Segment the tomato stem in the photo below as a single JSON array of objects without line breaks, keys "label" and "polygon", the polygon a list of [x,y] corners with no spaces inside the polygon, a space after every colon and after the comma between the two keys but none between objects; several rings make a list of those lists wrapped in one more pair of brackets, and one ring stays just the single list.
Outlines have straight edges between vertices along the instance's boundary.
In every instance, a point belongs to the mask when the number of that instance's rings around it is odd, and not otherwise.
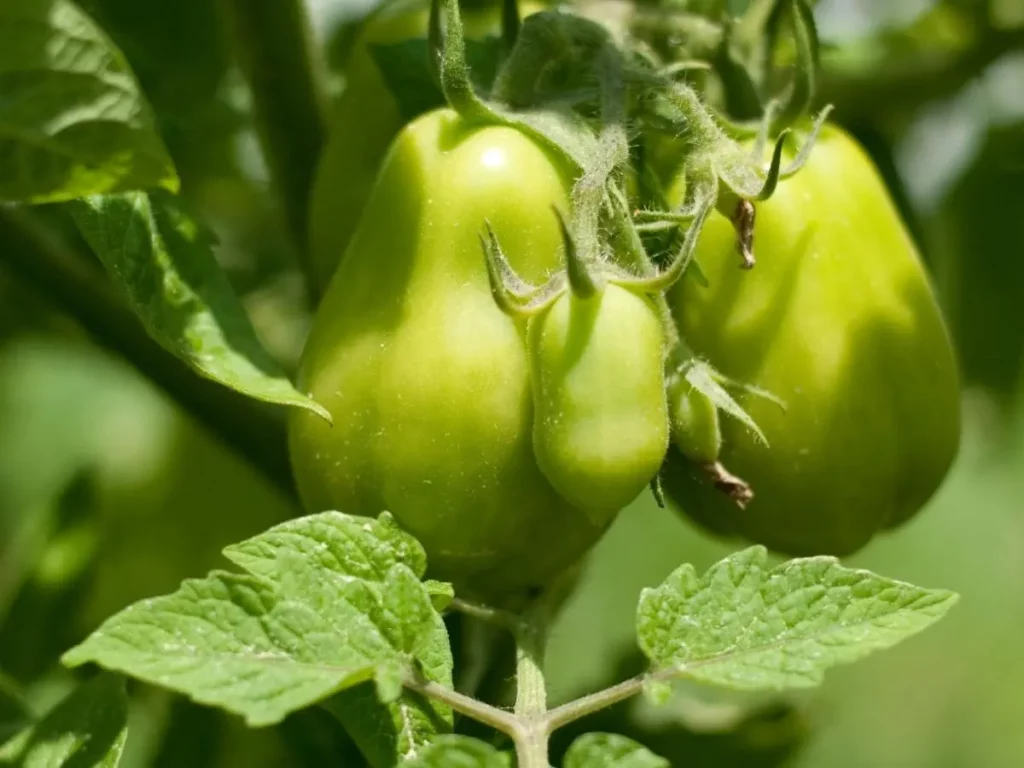
[{"label": "tomato stem", "polygon": [[[303,4],[297,0],[228,0],[226,17],[239,65],[251,89],[255,122],[276,195],[283,211],[289,237],[300,266],[308,278],[312,274],[307,245],[308,207],[315,169],[325,137],[324,98],[322,84],[324,74],[322,63],[313,53],[311,28]],[[310,299],[317,299],[309,279]]]},{"label": "tomato stem", "polygon": [[537,627],[529,627],[517,634],[517,694],[514,710],[515,714],[525,718],[533,718],[547,712],[546,687],[543,668],[544,664],[545,641]]},{"label": "tomato stem", "polygon": [[518,768],[550,768],[549,755],[549,735],[542,723],[538,722],[522,730],[521,734],[515,739],[516,753]]},{"label": "tomato stem", "polygon": [[453,690],[439,683],[428,680],[419,675],[410,675],[403,682],[405,687],[424,696],[447,704],[451,709],[486,725],[515,739],[520,738],[523,728],[519,718],[511,713]]},{"label": "tomato stem", "polygon": [[522,629],[516,633],[517,657],[517,693],[514,711],[522,726],[519,733],[514,737],[519,768],[549,768],[548,749],[550,731],[547,726],[546,714],[547,710],[546,685],[544,673],[544,662],[548,624],[547,607],[543,599],[537,610],[531,611],[525,616]]}]

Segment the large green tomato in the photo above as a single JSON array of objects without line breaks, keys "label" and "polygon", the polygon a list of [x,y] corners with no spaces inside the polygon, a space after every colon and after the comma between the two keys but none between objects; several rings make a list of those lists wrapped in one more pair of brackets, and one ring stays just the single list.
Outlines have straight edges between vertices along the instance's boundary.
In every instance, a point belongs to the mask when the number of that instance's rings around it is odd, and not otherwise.
[{"label": "large green tomato", "polygon": [[[334,425],[296,412],[289,423],[290,452],[301,497],[311,511],[330,509],[371,516],[387,510],[426,547],[433,574],[487,595],[540,587],[573,564],[596,542],[618,511],[618,507],[582,508],[558,494],[539,467],[533,448],[534,399],[527,325],[503,313],[492,297],[479,236],[490,221],[512,266],[524,279],[540,283],[563,264],[561,230],[551,207],[568,208],[572,174],[530,138],[511,128],[468,124],[451,110],[438,110],[419,117],[402,130],[389,152],[360,224],[319,308],[303,357],[298,384],[332,412]],[[585,360],[661,360],[661,341],[647,330],[634,344],[648,345],[642,353],[623,350],[624,340],[602,341],[592,353],[594,340],[644,324],[646,299],[640,308],[617,295],[607,306],[602,302],[601,332],[588,342],[584,334],[573,335]],[[589,398],[604,396],[598,381],[570,392],[574,408],[585,408]],[[630,389],[663,398],[660,364],[654,369],[655,382]],[[660,458],[632,494],[637,495],[657,468]],[[573,420],[581,413],[566,406],[560,411]],[[595,482],[586,473],[578,482]]]},{"label": "large green tomato", "polygon": [[[353,45],[345,66],[345,88],[334,111],[329,137],[317,169],[310,204],[309,247],[314,280],[320,290],[326,287],[356,228],[390,144],[406,122],[399,105],[389,90],[372,52],[372,46],[394,44],[427,36],[430,0],[397,0],[383,4],[367,21]],[[500,34],[500,0],[471,0],[461,4],[464,34],[471,39]],[[538,2],[523,2],[520,10],[524,16],[542,9]]]},{"label": "large green tomato", "polygon": [[757,263],[751,271],[740,269],[731,222],[715,213],[698,241],[696,257],[709,285],[686,276],[669,295],[682,334],[696,352],[731,379],[767,390],[785,403],[785,410],[766,398],[734,388],[733,395],[764,432],[769,445],[759,442],[741,423],[721,414],[721,463],[752,486],[754,500],[743,510],[714,488],[700,466],[671,449],[663,479],[666,495],[692,519],[716,532],[744,537],[789,555],[848,554],[862,547],[876,532],[903,523],[920,509],[939,486],[957,451],[960,429],[958,377],[951,343],[919,257],[873,165],[856,143],[836,127],[827,126],[804,168],[779,186],[773,198],[758,206],[754,241]]}]

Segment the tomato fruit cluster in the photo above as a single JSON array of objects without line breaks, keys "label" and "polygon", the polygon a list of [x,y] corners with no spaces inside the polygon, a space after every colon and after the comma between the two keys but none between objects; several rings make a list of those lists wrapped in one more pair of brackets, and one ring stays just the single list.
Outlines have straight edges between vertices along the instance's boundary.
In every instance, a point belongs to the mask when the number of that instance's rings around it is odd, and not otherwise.
[{"label": "tomato fruit cluster", "polygon": [[[611,268],[585,293],[571,282],[538,311],[519,315],[497,300],[483,255],[488,227],[520,282],[551,285],[568,257],[564,231],[553,211],[569,210],[576,169],[516,128],[468,121],[449,108],[428,112],[406,125],[375,70],[366,46],[423,31],[427,11],[415,4],[371,27],[357,46],[348,88],[360,107],[344,106],[321,167],[312,205],[311,246],[325,292],[304,353],[298,384],[333,414],[333,426],[303,411],[293,414],[288,435],[299,492],[307,508],[373,515],[387,509],[427,548],[433,574],[487,597],[541,588],[578,562],[626,506],[658,475],[668,501],[709,530],[756,541],[788,554],[847,554],[913,515],[933,495],[954,457],[959,439],[959,394],[954,354],[922,265],[877,173],[859,147],[837,127],[827,125],[805,166],[756,209],[756,268],[741,270],[733,224],[713,213],[696,243],[700,278],[690,270],[666,294],[668,311]],[[722,403],[687,377],[668,341],[678,332],[693,357],[683,363],[707,366],[761,432],[721,411]],[[671,203],[680,203],[686,181],[665,152],[656,155]],[[754,500],[738,506],[709,467],[750,483]],[[491,5],[466,21],[471,32],[496,32],[498,12]]]},{"label": "tomato fruit cluster", "polygon": [[[516,271],[528,280],[542,281],[562,264],[562,235],[551,206],[567,207],[572,175],[532,140],[511,128],[471,125],[449,109],[421,116],[403,129],[394,143],[350,245],[326,293],[306,347],[299,384],[333,413],[334,425],[296,413],[291,422],[290,443],[300,494],[308,507],[375,515],[386,508],[426,546],[434,573],[487,592],[504,592],[544,585],[582,556],[605,530],[631,492],[636,497],[659,466],[667,439],[661,383],[660,329],[645,299],[621,296],[610,288],[581,312],[561,301],[533,323],[533,344],[527,344],[527,328],[497,308],[491,293],[479,239],[484,221],[489,221]],[[623,471],[601,453],[600,439],[617,448],[631,419],[661,426],[660,449],[646,478],[627,471],[623,482],[610,482],[616,497],[594,499],[586,485],[609,466]],[[599,385],[604,365],[630,364],[638,358],[652,382]],[[615,417],[596,424],[589,415],[611,398]],[[630,398],[656,395],[653,419]],[[535,430],[533,379],[541,393]],[[541,446],[547,477],[535,458],[534,442]],[[589,334],[601,331],[601,344],[587,344]],[[629,328],[639,328],[642,339],[626,337]],[[580,446],[595,452],[585,457],[574,452]],[[558,494],[549,475],[568,496]]]}]

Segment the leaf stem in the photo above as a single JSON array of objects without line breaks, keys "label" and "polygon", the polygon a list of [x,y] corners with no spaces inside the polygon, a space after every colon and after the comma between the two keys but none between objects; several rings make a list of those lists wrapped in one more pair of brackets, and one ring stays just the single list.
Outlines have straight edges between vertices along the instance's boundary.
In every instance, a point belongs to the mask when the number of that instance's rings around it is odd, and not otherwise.
[{"label": "leaf stem", "polygon": [[433,681],[427,680],[419,676],[409,675],[404,681],[405,687],[429,698],[445,703],[455,711],[493,728],[515,739],[519,736],[524,727],[516,715],[453,690]]},{"label": "leaf stem", "polygon": [[283,419],[277,408],[250,399],[202,377],[150,338],[136,317],[122,302],[104,278],[30,210],[0,204],[0,262],[78,322],[99,345],[123,357],[237,454],[245,459],[276,487],[290,497],[295,496],[287,451]]},{"label": "leaf stem", "polygon": [[325,134],[320,66],[312,56],[310,41],[311,31],[301,0],[223,0],[238,62],[251,89],[256,127],[292,244],[311,291],[314,283],[307,245],[307,220],[310,193]]},{"label": "leaf stem", "polygon": [[637,695],[642,691],[646,675],[638,675],[611,687],[564,704],[549,711],[546,716],[547,729],[551,732],[588,715],[606,708]]}]

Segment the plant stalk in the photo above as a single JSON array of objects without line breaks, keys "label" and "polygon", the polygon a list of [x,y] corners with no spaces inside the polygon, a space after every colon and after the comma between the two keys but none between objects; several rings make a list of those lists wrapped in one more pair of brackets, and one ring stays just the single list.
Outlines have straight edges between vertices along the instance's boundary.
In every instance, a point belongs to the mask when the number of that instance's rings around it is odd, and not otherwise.
[{"label": "plant stalk", "polygon": [[541,721],[537,721],[522,729],[514,738],[518,768],[550,768],[549,755],[549,733]]},{"label": "plant stalk", "polygon": [[307,239],[309,200],[316,168],[325,137],[324,104],[320,64],[312,55],[310,24],[301,0],[223,0],[238,63],[251,90],[255,123],[274,189],[281,205],[290,239],[311,293],[315,291]]},{"label": "plant stalk", "polygon": [[588,715],[606,708],[637,695],[642,691],[644,677],[642,675],[630,679],[609,688],[564,704],[548,712],[546,718],[548,730],[552,732]]},{"label": "plant stalk", "polygon": [[516,715],[526,720],[532,720],[544,715],[547,711],[546,688],[543,668],[544,662],[544,641],[537,630],[530,626],[517,634],[517,692],[514,710]]},{"label": "plant stalk", "polygon": [[418,676],[409,676],[404,681],[405,687],[422,695],[447,704],[451,709],[486,725],[517,740],[522,729],[519,719],[511,713],[455,691],[433,681],[426,680]]},{"label": "plant stalk", "polygon": [[548,600],[543,598],[523,616],[521,625],[515,634],[517,659],[516,674],[517,691],[514,712],[521,727],[514,737],[518,764],[520,768],[549,768],[549,742],[550,730],[547,726],[547,702],[544,669],[547,635],[550,618]]}]

